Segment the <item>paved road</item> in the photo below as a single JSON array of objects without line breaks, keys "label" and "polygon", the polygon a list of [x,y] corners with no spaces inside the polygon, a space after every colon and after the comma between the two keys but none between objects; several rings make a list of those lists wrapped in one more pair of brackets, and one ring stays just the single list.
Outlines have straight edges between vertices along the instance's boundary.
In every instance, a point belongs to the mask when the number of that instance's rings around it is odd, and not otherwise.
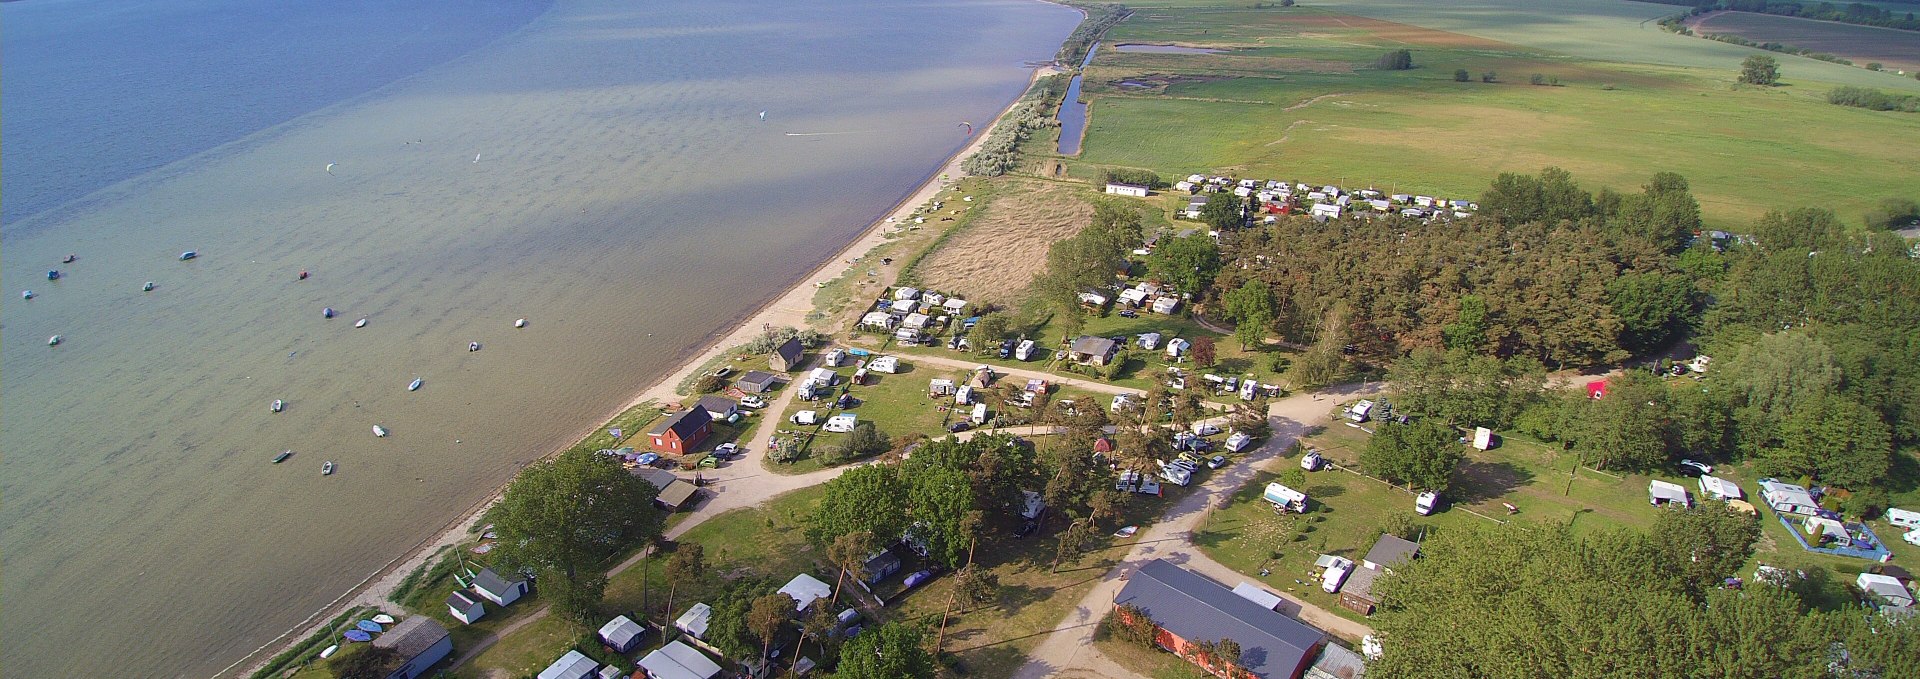
[{"label": "paved road", "polygon": [[[1207,508],[1223,506],[1237,489],[1249,482],[1260,469],[1268,465],[1310,428],[1329,420],[1334,404],[1364,392],[1361,388],[1349,387],[1316,394],[1302,394],[1274,401],[1268,410],[1273,432],[1267,443],[1247,456],[1244,461],[1215,473],[1191,494],[1165,511],[1158,522],[1142,530],[1129,553],[1054,629],[1051,635],[1030,653],[1027,663],[1014,673],[1017,679],[1083,675],[1086,670],[1110,674],[1112,664],[1091,647],[1095,626],[1113,606],[1113,600],[1124,583],[1120,576],[1150,559],[1164,559],[1197,572],[1229,587],[1248,579],[1203,554],[1190,542],[1191,532],[1204,519]],[[1371,630],[1362,625],[1278,591],[1285,600],[1280,610],[1313,626],[1356,641]]]}]

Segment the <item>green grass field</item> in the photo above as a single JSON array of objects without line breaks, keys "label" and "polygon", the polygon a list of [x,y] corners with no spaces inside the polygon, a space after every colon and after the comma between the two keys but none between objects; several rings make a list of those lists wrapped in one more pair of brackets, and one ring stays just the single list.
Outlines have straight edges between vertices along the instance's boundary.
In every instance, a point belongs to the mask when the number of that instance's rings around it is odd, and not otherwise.
[{"label": "green grass field", "polygon": [[[1297,456],[1280,460],[1237,492],[1229,505],[1209,516],[1194,541],[1214,559],[1271,587],[1359,621],[1363,617],[1339,607],[1337,595],[1325,594],[1311,576],[1315,556],[1325,553],[1359,560],[1371,546],[1391,513],[1412,513],[1412,493],[1353,472],[1333,467],[1308,474],[1305,489],[1316,511],[1307,515],[1277,514],[1260,498],[1266,484],[1280,478],[1276,471],[1298,463]],[[1511,435],[1490,451],[1470,451],[1441,512],[1415,521],[1437,532],[1491,522],[1569,522],[1579,531],[1627,528],[1644,531],[1652,526],[1658,510],[1645,501],[1649,478],[1659,478],[1691,488],[1691,480],[1672,475],[1607,474],[1585,469],[1570,477],[1571,460],[1546,444]],[[1850,600],[1843,585],[1872,564],[1864,560],[1803,551],[1769,509],[1760,506],[1761,535],[1753,560],[1738,573],[1747,578],[1758,563],[1822,573],[1824,600],[1837,605]],[[1335,422],[1304,441],[1337,465],[1355,469],[1369,434]],[[1920,562],[1920,549],[1899,541],[1899,534],[1878,521],[1873,527],[1894,552],[1896,565]],[[1729,466],[1715,471],[1753,492],[1757,476],[1746,469]],[[1512,503],[1521,511],[1509,516],[1501,503]],[[1268,577],[1257,576],[1262,568],[1271,570]]]},{"label": "green grass field", "polygon": [[[1089,177],[1100,166],[1151,167],[1166,177],[1216,171],[1452,196],[1476,196],[1497,173],[1563,166],[1591,188],[1634,189],[1656,171],[1671,170],[1687,176],[1710,225],[1737,228],[1770,209],[1814,205],[1830,207],[1851,222],[1880,199],[1920,187],[1920,168],[1904,160],[1905,149],[1920,148],[1920,116],[1847,109],[1824,103],[1825,91],[1838,83],[1920,91],[1920,81],[1781,54],[1784,87],[1733,87],[1740,60],[1759,51],[1640,27],[1639,20],[1671,13],[1672,6],[1598,0],[1522,4],[1519,0],[1479,0],[1469,5],[1358,0],[1284,10],[1185,4],[1176,9],[1145,7],[1114,29],[1107,43],[1152,42],[1236,48],[1227,55],[1141,54],[1102,50],[1090,69],[1087,89],[1093,112],[1082,156],[1066,163],[1076,176]],[[1374,58],[1395,47],[1411,49],[1418,68],[1398,72],[1367,69]],[[1559,80],[1560,87],[1528,85],[1535,73]],[[1470,71],[1473,82],[1454,82],[1455,69]],[[1499,75],[1493,84],[1478,81],[1487,70]],[[1553,14],[1572,5],[1583,14]]]}]

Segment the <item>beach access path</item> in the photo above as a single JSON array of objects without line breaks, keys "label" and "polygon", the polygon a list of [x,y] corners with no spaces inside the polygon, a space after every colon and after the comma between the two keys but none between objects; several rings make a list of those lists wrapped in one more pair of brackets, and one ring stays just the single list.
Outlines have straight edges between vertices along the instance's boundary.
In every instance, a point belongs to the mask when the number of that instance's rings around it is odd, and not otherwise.
[{"label": "beach access path", "polygon": [[[1095,628],[1114,605],[1113,601],[1125,583],[1124,576],[1150,559],[1164,559],[1230,587],[1249,578],[1202,554],[1191,542],[1191,535],[1213,508],[1225,506],[1237,490],[1250,481],[1259,470],[1272,464],[1295,440],[1331,419],[1333,403],[1374,392],[1370,385],[1349,385],[1319,392],[1297,394],[1271,403],[1268,414],[1273,436],[1240,463],[1220,470],[1192,493],[1164,512],[1158,522],[1141,530],[1127,555],[1078,603],[1014,674],[1015,679],[1036,679],[1059,676],[1139,676],[1131,671],[1115,672],[1112,663],[1092,647]],[[1371,632],[1367,626],[1277,591],[1284,598],[1280,611],[1324,631],[1355,641]]]}]

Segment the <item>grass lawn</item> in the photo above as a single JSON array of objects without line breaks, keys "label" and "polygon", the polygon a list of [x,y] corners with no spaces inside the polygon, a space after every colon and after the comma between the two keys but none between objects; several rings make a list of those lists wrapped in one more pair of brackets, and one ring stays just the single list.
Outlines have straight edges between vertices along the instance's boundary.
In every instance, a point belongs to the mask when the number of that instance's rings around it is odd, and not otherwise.
[{"label": "grass lawn", "polygon": [[[819,485],[777,496],[761,507],[731,510],[690,529],[676,544],[702,544],[709,567],[708,575],[678,585],[673,592],[675,617],[701,598],[718,590],[723,581],[751,577],[762,577],[784,581],[803,571],[824,573],[823,558],[805,541],[800,522],[811,513],[824,491]],[[655,623],[670,624],[666,609],[670,585],[664,569],[666,554],[649,559],[656,562],[628,569],[610,581],[602,609],[607,616],[645,612]]]},{"label": "grass lawn", "polygon": [[1096,633],[1094,647],[1102,654],[1119,665],[1153,679],[1208,679],[1213,676],[1201,670],[1195,665],[1167,652],[1154,648],[1150,649],[1106,637],[1103,630]]},{"label": "grass lawn", "polygon": [[[504,676],[521,677],[536,674],[577,644],[583,636],[591,635],[593,631],[557,616],[549,615],[501,639],[456,672],[457,676],[477,679],[490,676],[494,672],[505,672]],[[456,654],[462,648],[456,644]]]},{"label": "grass lawn", "polygon": [[[1238,49],[1225,55],[1162,55],[1102,50],[1090,70],[1086,89],[1093,111],[1083,154],[1067,164],[1076,177],[1089,178],[1099,166],[1150,167],[1166,177],[1213,171],[1451,196],[1478,195],[1496,173],[1563,166],[1589,186],[1633,190],[1657,170],[1685,174],[1710,226],[1740,227],[1769,209],[1814,205],[1830,207],[1851,222],[1876,201],[1920,183],[1920,168],[1883,169],[1899,163],[1898,150],[1920,146],[1920,118],[1836,107],[1823,101],[1825,92],[1838,83],[1920,91],[1914,79],[1779,54],[1786,87],[1734,89],[1739,60],[1759,50],[1668,34],[1637,22],[1674,12],[1670,6],[1597,0],[1532,3],[1519,0],[1475,0],[1467,6],[1396,0],[1336,0],[1333,8],[1386,21],[1332,13],[1327,7],[1258,10],[1207,3],[1174,3],[1189,8],[1176,13],[1144,8],[1115,28],[1108,41],[1172,42]],[[1411,48],[1419,68],[1395,72],[1366,68],[1386,49]],[[1532,73],[1558,78],[1564,87],[1537,87],[1526,84]],[[1467,69],[1474,82],[1453,82],[1455,68]],[[1818,135],[1782,135],[1785,129],[1821,130]],[[1494,85],[1477,81],[1489,69],[1500,76]]]}]

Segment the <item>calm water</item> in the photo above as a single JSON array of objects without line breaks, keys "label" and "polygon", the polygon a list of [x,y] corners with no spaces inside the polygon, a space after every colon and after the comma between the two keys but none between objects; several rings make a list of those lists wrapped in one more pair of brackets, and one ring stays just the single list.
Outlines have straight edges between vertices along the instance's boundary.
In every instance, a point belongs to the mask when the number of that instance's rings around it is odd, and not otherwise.
[{"label": "calm water", "polygon": [[[1065,155],[1075,155],[1080,151],[1088,118],[1088,104],[1080,99],[1083,75],[1075,75],[1070,81],[1069,87],[1055,118],[1062,124],[1058,144],[1058,153]],[[1091,63],[1100,45],[1096,42],[1090,46],[1081,66],[1084,74],[1084,68]]]},{"label": "calm water", "polygon": [[[988,119],[1024,88],[1027,61],[1048,59],[1080,17],[1075,11],[1025,0],[798,2],[561,0],[544,13],[484,2],[292,6],[215,0],[191,5],[76,1],[6,4],[5,244],[0,249],[0,391],[0,546],[8,615],[0,618],[0,662],[9,677],[208,675],[278,634],[484,498],[519,467],[608,415],[620,402],[843,245],[963,143],[954,121]],[[93,51],[23,48],[41,45],[144,45],[131,65],[105,70]],[[184,17],[217,19],[198,41],[167,35]],[[286,465],[267,462],[285,448],[297,453]],[[326,459],[341,465],[331,478],[317,474]],[[172,58],[193,67],[149,69]],[[154,77],[176,79],[141,95]]]}]

